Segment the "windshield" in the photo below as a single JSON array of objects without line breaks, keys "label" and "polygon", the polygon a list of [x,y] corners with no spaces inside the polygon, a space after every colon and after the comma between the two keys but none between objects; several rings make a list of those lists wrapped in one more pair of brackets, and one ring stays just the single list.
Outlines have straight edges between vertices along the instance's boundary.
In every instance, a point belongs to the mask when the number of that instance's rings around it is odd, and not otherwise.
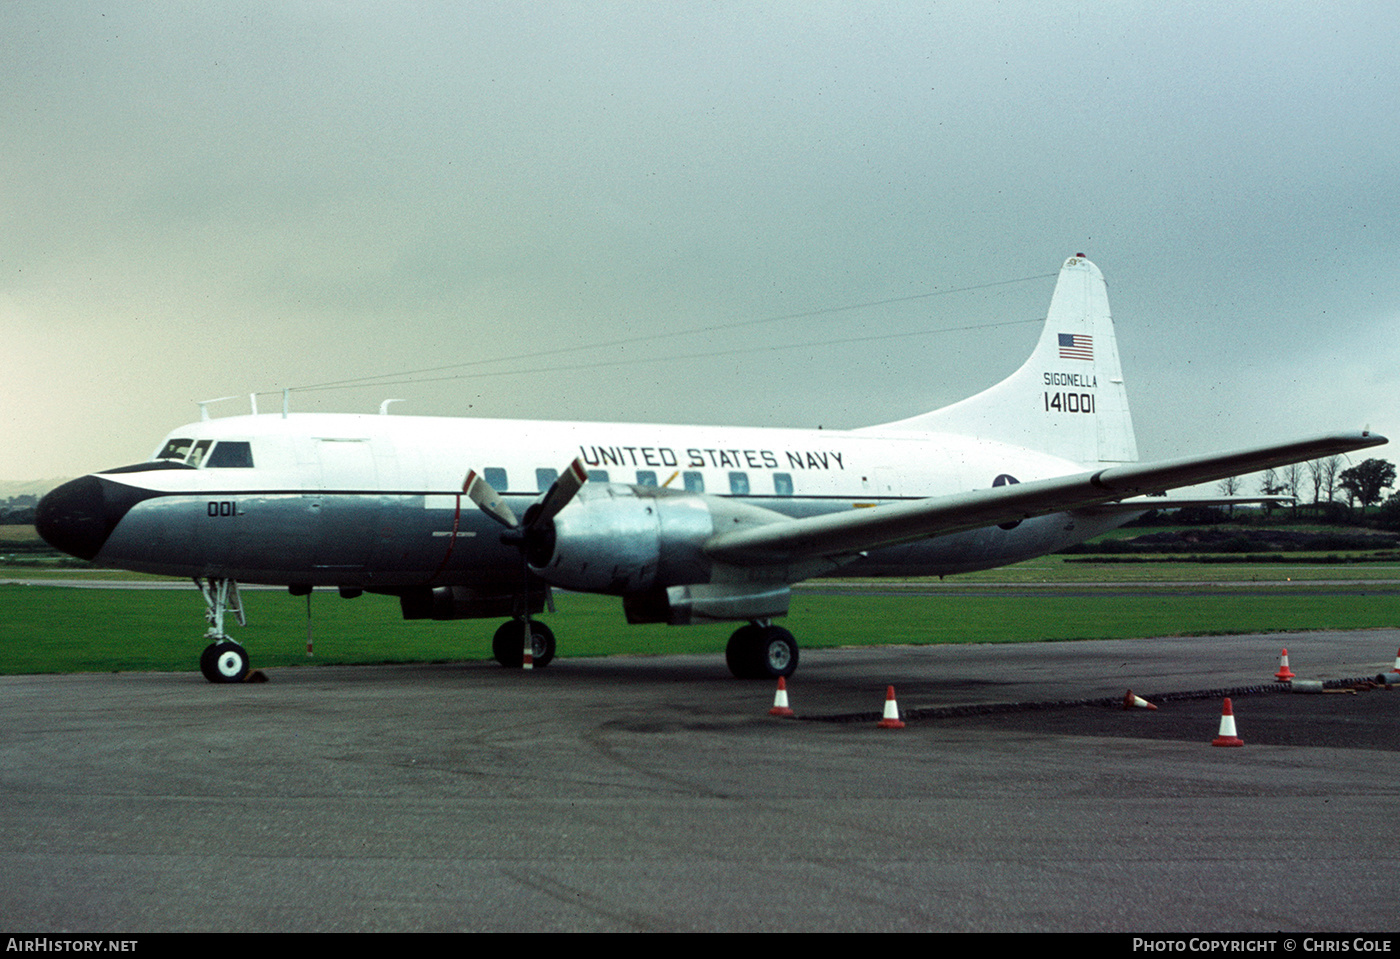
[{"label": "windshield", "polygon": [[186,438],[176,438],[168,441],[165,446],[156,456],[155,460],[171,460],[184,462],[193,444],[194,440]]},{"label": "windshield", "polygon": [[195,468],[207,467],[230,468],[253,468],[253,462],[250,443],[246,441],[223,441],[201,440],[197,442],[188,438],[176,438],[168,441],[154,459],[158,462],[163,461],[185,464]]}]

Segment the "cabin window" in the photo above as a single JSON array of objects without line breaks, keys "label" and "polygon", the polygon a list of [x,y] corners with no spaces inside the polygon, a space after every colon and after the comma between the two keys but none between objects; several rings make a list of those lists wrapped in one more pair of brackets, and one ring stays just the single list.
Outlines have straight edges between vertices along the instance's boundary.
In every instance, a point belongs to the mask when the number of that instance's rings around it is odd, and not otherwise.
[{"label": "cabin window", "polygon": [[595,469],[590,468],[588,471],[588,481],[592,482],[605,483],[609,482],[609,474],[607,470]]},{"label": "cabin window", "polygon": [[251,454],[250,443],[245,441],[220,441],[215,447],[204,463],[207,468],[252,468],[254,464]]},{"label": "cabin window", "polygon": [[636,485],[642,486],[657,487],[657,472],[649,470],[639,470],[637,473]]},{"label": "cabin window", "polygon": [[704,481],[703,474],[698,471],[688,471],[683,474],[684,487],[688,492],[700,493],[704,493]]},{"label": "cabin window", "polygon": [[490,467],[486,467],[483,474],[485,482],[498,492],[502,492],[508,489],[508,483],[507,472],[504,468]]},{"label": "cabin window", "polygon": [[792,477],[790,473],[773,473],[774,492],[779,496],[792,496],[794,492]]},{"label": "cabin window", "polygon": [[170,439],[165,446],[156,456],[155,460],[174,460],[183,463],[186,459],[194,440],[186,438]]},{"label": "cabin window", "polygon": [[558,470],[550,468],[537,468],[535,471],[537,491],[544,492],[548,490],[558,478]]},{"label": "cabin window", "polygon": [[731,493],[735,495],[748,495],[750,491],[749,480],[745,472],[729,472],[729,483]]}]

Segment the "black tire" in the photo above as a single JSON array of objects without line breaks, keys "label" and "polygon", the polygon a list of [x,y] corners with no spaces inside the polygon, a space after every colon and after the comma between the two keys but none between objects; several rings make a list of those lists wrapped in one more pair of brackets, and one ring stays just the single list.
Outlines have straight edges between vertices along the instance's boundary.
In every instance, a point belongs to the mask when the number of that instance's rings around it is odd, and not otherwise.
[{"label": "black tire", "polygon": [[[493,656],[500,665],[507,668],[523,668],[522,623],[518,620],[508,620],[497,629],[492,642]],[[532,653],[532,664],[534,668],[544,668],[554,659],[556,650],[556,641],[552,632],[545,624],[531,619]]]},{"label": "black tire", "polygon": [[250,669],[250,660],[245,648],[229,639],[211,644],[201,653],[200,664],[201,672],[206,680],[213,683],[239,683],[245,681]]},{"label": "black tire", "polygon": [[749,624],[737,630],[731,635],[726,648],[726,663],[732,674],[739,679],[759,679],[758,654],[763,628],[755,624]]},{"label": "black tire", "polygon": [[798,664],[799,652],[795,639],[790,632],[780,627],[749,624],[733,633],[726,648],[726,660],[731,672],[736,678],[769,680],[792,675]]}]

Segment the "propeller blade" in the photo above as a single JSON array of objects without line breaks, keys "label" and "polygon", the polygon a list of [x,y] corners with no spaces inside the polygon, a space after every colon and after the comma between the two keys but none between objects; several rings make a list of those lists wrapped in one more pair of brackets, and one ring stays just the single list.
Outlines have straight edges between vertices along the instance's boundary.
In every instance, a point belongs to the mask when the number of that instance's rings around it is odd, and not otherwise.
[{"label": "propeller blade", "polygon": [[551,486],[539,503],[537,509],[532,507],[528,520],[529,529],[535,529],[546,526],[577,494],[589,477],[581,458],[576,458]]},{"label": "propeller blade", "polygon": [[511,510],[500,497],[495,489],[473,470],[468,473],[463,485],[463,492],[485,513],[510,530],[519,528],[519,522]]}]

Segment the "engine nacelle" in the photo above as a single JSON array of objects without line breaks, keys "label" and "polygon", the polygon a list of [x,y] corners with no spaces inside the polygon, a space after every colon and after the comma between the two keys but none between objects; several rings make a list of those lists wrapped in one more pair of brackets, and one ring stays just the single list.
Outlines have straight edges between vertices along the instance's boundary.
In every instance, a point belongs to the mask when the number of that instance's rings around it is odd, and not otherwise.
[{"label": "engine nacelle", "polygon": [[535,573],[551,584],[575,590],[622,595],[675,585],[709,583],[714,567],[702,548],[720,527],[788,521],[783,515],[728,499],[687,492],[616,484],[588,483],[553,521],[553,550],[546,564],[531,566]]},{"label": "engine nacelle", "polygon": [[642,591],[673,574],[677,565],[690,567],[699,582],[707,578],[707,565],[699,547],[713,532],[713,521],[701,498],[693,495],[668,495],[618,484],[586,484],[569,506],[553,519],[553,550],[548,562],[531,568],[550,584],[583,591],[619,594]]}]

